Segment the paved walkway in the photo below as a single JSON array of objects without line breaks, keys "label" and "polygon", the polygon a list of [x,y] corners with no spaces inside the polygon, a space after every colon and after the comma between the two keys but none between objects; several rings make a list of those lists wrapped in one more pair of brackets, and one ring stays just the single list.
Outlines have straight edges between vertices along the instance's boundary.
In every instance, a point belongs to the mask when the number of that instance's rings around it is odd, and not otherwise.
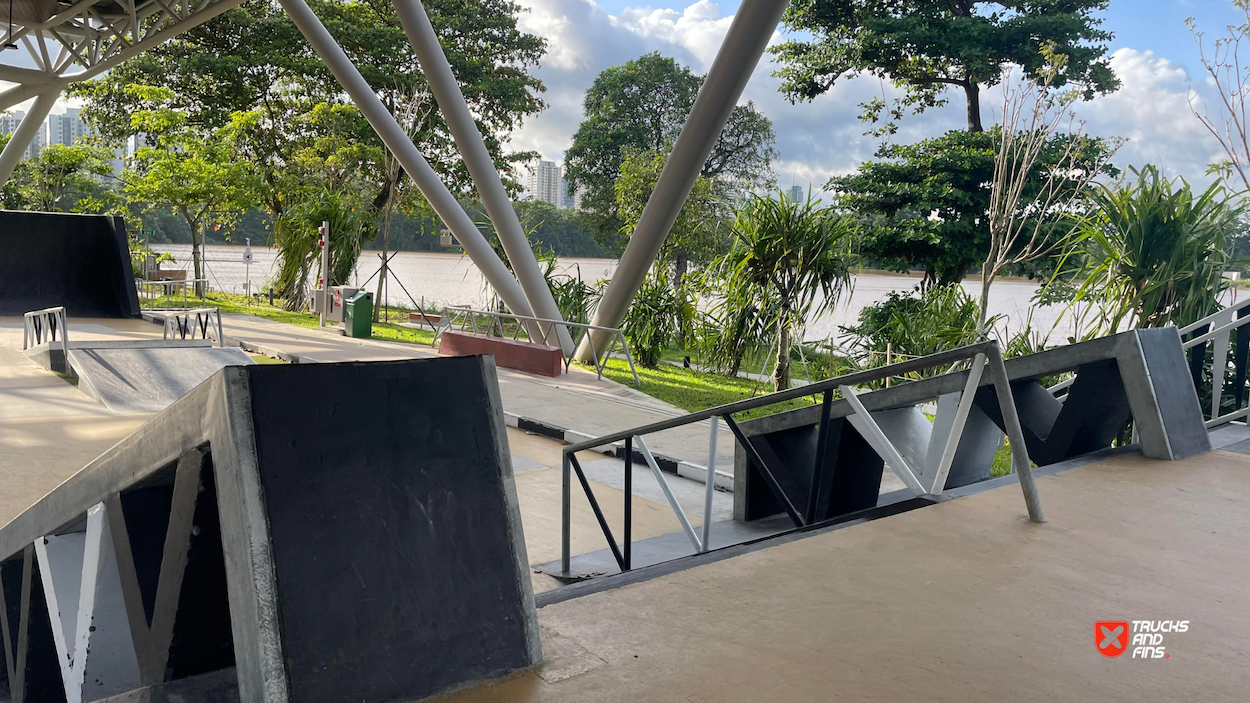
[{"label": "paved walkway", "polygon": [[[546,663],[509,679],[446,695],[444,703],[669,701],[730,703],[764,701],[1108,701],[1245,701],[1250,684],[1250,512],[1250,457],[1217,451],[1179,462],[1159,462],[1131,454],[1037,479],[1048,523],[1028,523],[1018,485],[1008,485],[907,513],[814,536],[539,609]],[[1095,646],[1096,621],[1189,620],[1188,632],[1162,635],[1167,658],[1104,657]]]},{"label": "paved walkway", "polygon": [[[589,435],[598,436],[679,416],[686,412],[621,384],[596,377],[595,373],[573,366],[569,373],[552,379],[499,368],[499,382],[505,411]],[[226,336],[241,339],[273,352],[278,351],[321,362],[398,359],[436,356],[436,351],[429,346],[347,338],[334,331],[321,331],[268,320],[250,315],[233,314],[222,316]],[[706,421],[646,437],[648,446],[655,452],[703,466],[707,464],[709,425]],[[723,424],[719,432],[717,466],[720,471],[732,474],[733,458],[732,436]]]},{"label": "paved walkway", "polygon": [[[6,523],[148,419],[150,414],[116,415],[60,377],[29,360],[21,352],[23,328],[22,318],[0,317],[0,526]],[[161,338],[161,328],[138,320],[70,321],[70,340],[120,340],[140,338]]]}]

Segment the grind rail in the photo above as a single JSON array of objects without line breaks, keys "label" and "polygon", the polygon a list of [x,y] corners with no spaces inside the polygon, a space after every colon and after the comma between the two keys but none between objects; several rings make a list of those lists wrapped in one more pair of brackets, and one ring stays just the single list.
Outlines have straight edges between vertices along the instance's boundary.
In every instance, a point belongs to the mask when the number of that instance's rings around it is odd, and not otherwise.
[{"label": "grind rail", "polygon": [[71,372],[69,354],[68,330],[64,306],[58,306],[25,313],[24,320],[23,351],[46,342],[51,343],[59,340],[65,355],[66,373]]},{"label": "grind rail", "polygon": [[[724,421],[797,529],[816,523],[818,487],[822,485],[830,436],[829,425],[835,390],[850,405],[867,442],[914,493],[940,495],[987,365],[1012,451],[1013,469],[1018,476],[1031,521],[1045,521],[1034,482],[1027,447],[999,344],[992,340],[855,373],[720,406],[565,446],[562,459],[562,494],[561,569],[566,576],[571,570],[571,478],[575,473],[620,571],[632,569],[632,468],[634,445],[655,477],[696,553],[707,552],[709,546],[719,419]],[[954,369],[968,363],[967,376],[951,430],[947,436],[936,472],[926,486],[859,399],[855,387],[883,379],[936,367],[948,367],[947,376],[963,372]],[[815,466],[807,506],[796,506],[780,485],[773,472],[732,416],[737,413],[814,395],[822,397]],[[711,420],[705,500],[701,534],[696,534],[643,437],[648,435],[702,421]],[[625,449],[623,542],[618,545],[575,453],[593,449],[624,440]]]}]

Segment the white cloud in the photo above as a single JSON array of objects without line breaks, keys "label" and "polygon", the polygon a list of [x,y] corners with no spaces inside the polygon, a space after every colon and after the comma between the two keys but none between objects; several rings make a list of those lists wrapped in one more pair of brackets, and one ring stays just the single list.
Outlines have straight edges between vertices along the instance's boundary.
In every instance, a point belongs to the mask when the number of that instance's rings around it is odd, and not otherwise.
[{"label": "white cloud", "polygon": [[1224,159],[1219,145],[1193,113],[1189,102],[1192,97],[1198,105],[1214,94],[1212,87],[1204,82],[1195,83],[1182,67],[1152,52],[1123,48],[1111,56],[1111,66],[1123,85],[1118,91],[1081,106],[1079,113],[1086,121],[1087,130],[1094,135],[1126,137],[1128,141],[1117,155],[1116,161],[1119,166],[1155,164],[1167,175],[1181,175],[1193,182],[1207,182],[1206,169],[1209,164]]},{"label": "white cloud", "polygon": [[[630,7],[613,17],[589,0],[520,0],[529,11],[521,19],[523,28],[548,38],[550,52],[537,72],[547,86],[548,109],[532,119],[513,136],[514,148],[538,150],[548,159],[561,160],[581,119],[582,94],[600,71],[656,49],[702,73],[707,71],[732,20],[711,0],[700,0],[681,10]],[[1206,166],[1221,157],[1218,146],[1190,111],[1187,101],[1191,86],[1201,96],[1210,92],[1210,86],[1193,82],[1183,68],[1163,57],[1127,48],[1114,53],[1110,63],[1122,82],[1121,90],[1081,106],[1080,113],[1090,133],[1129,138],[1116,159],[1119,166],[1155,163],[1168,173],[1204,183]],[[867,127],[858,120],[859,104],[876,95],[894,96],[896,89],[871,77],[842,81],[832,90],[809,103],[791,104],[777,91],[781,81],[771,75],[777,67],[766,53],[744,92],[743,100],[752,100],[775,123],[780,157],[775,167],[779,185],[821,186],[830,176],[850,172],[874,154],[879,141],[863,134]],[[952,91],[949,107],[905,118],[895,142],[914,142],[964,125],[964,97]],[[981,97],[987,123],[999,112],[1000,93],[992,89]]]}]

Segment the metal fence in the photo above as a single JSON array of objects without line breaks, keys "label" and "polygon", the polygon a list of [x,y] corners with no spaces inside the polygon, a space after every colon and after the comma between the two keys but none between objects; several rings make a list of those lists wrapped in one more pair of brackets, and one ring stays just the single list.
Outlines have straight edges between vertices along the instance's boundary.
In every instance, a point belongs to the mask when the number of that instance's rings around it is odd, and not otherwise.
[{"label": "metal fence", "polygon": [[65,366],[67,374],[71,372],[71,364],[69,352],[68,330],[64,306],[58,306],[25,313],[24,320],[23,350],[45,343],[60,341],[65,358]]},{"label": "metal fence", "polygon": [[218,308],[198,308],[183,312],[169,311],[164,314],[164,339],[186,340],[203,339],[215,341],[218,346],[224,346],[224,337],[220,311]]},{"label": "metal fence", "polygon": [[[1250,297],[1178,330],[1184,340],[1182,346],[1189,355],[1190,371],[1200,398],[1210,401],[1208,407],[1203,409],[1206,427],[1210,428],[1237,420],[1245,421],[1250,414],[1250,406],[1246,406],[1247,394],[1247,360],[1250,350]],[[1232,409],[1225,412],[1224,406],[1231,400]]]},{"label": "metal fence", "polygon": [[[466,306],[448,306],[445,323],[438,327],[431,345],[436,346],[444,332],[455,327],[463,331],[502,337],[509,337],[507,321],[512,321],[510,338],[518,341],[523,333],[526,341],[554,346],[560,346],[556,336],[557,326],[566,328],[573,339],[572,349],[576,348],[582,338],[587,339],[595,356],[595,367],[598,377],[602,378],[604,365],[619,346],[625,356],[637,387],[641,387],[641,382],[626,341],[620,329],[509,313],[473,309]],[[590,331],[607,332],[611,340],[606,350],[599,354]],[[566,374],[572,362],[574,351],[563,351],[563,359]]]},{"label": "metal fence", "polygon": [[[850,405],[867,442],[911,490],[920,494],[941,494],[978,388],[983,384],[987,365],[1012,451],[1013,467],[1018,476],[1031,520],[1044,521],[1034,482],[1027,447],[998,342],[985,342],[834,378],[796,388],[736,402],[565,446],[563,452],[561,571],[567,575],[571,568],[571,480],[575,473],[621,572],[632,569],[632,464],[635,445],[655,477],[696,552],[708,551],[719,419],[724,421],[754,467],[758,471],[797,529],[816,523],[816,496],[825,476],[831,412],[835,391]],[[917,471],[902,455],[858,398],[857,387],[892,376],[900,376],[932,368],[948,368],[947,374],[964,373],[955,369],[968,363],[968,375],[936,472],[923,472],[931,477],[922,483]],[[807,506],[796,506],[780,485],[772,469],[732,418],[734,414],[817,394],[822,398],[815,464]],[[704,516],[701,534],[695,532],[646,443],[644,436],[706,420],[711,419]],[[598,448],[623,440],[625,447],[623,542],[618,545],[575,453]],[[935,399],[938,392],[917,402]]]},{"label": "metal fence", "polygon": [[157,309],[152,306],[158,301],[175,302],[180,288],[183,302],[181,308],[160,308],[163,309],[190,309],[190,302],[194,300],[200,303],[204,301],[203,297],[188,292],[188,287],[194,287],[205,292],[208,288],[208,279],[171,280],[155,281],[136,279],[137,293],[142,306],[146,301],[148,309]]}]

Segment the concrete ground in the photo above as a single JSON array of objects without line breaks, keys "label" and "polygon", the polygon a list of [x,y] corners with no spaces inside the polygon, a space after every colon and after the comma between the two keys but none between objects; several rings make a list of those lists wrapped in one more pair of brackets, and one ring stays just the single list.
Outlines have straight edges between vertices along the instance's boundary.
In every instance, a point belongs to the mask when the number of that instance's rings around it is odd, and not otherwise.
[{"label": "concrete ground", "polygon": [[[0,318],[0,526],[8,522],[152,416],[148,413],[116,414],[57,375],[23,356],[21,318]],[[561,442],[507,428],[530,563],[537,565],[560,558]],[[680,531],[682,526],[661,495],[657,483],[647,470],[635,465],[634,538],[640,540]],[[580,455],[595,493],[618,540],[622,535],[623,498],[622,483],[623,463],[589,451]],[[161,327],[139,320],[70,320],[70,340],[161,339]],[[572,549],[574,555],[603,549],[606,544],[587,500],[579,487],[573,492]],[[703,484],[674,476],[668,478],[692,524],[701,525]],[[338,336],[325,346],[368,359],[381,343],[359,344]],[[727,519],[732,500],[730,494],[717,492],[715,520]],[[550,576],[534,573],[534,589],[540,592],[562,585]],[[541,384],[528,384],[524,378],[512,378],[513,389],[542,388]],[[400,347],[399,352],[410,352],[411,345],[384,345],[383,350],[397,355],[383,358],[404,358],[389,347]],[[502,371],[501,376],[525,376]]]},{"label": "concrete ground", "polygon": [[[1038,478],[1048,523],[1028,523],[1018,485],[1008,485],[903,514],[814,536],[543,608],[539,612],[547,661],[535,670],[443,697],[446,702],[529,701],[928,701],[1245,701],[1250,684],[1250,505],[1250,456],[1217,451],[1169,464],[1128,455]],[[1164,635],[1165,659],[1106,658],[1095,648],[1095,621],[1189,620],[1188,632]]]},{"label": "concrete ground", "polygon": [[[0,319],[0,525],[5,524],[63,481],[143,423],[150,415],[116,415],[63,379],[29,360],[21,353],[23,324],[22,318],[4,317]],[[138,320],[83,321],[70,323],[70,340],[161,338],[161,328]]]},{"label": "concrete ground", "polygon": [[[630,387],[597,377],[593,372],[574,366],[568,374],[552,379],[499,368],[498,373],[502,400],[505,411],[596,437],[686,414],[681,410]],[[436,351],[429,346],[347,338],[334,331],[319,331],[241,314],[223,315],[223,325],[226,336],[244,340],[254,345],[318,361],[380,360],[437,356]],[[646,437],[653,452],[703,465],[707,465],[709,425],[706,421]],[[721,471],[732,473],[733,448],[728,429],[722,422],[719,434],[717,465]]]}]

